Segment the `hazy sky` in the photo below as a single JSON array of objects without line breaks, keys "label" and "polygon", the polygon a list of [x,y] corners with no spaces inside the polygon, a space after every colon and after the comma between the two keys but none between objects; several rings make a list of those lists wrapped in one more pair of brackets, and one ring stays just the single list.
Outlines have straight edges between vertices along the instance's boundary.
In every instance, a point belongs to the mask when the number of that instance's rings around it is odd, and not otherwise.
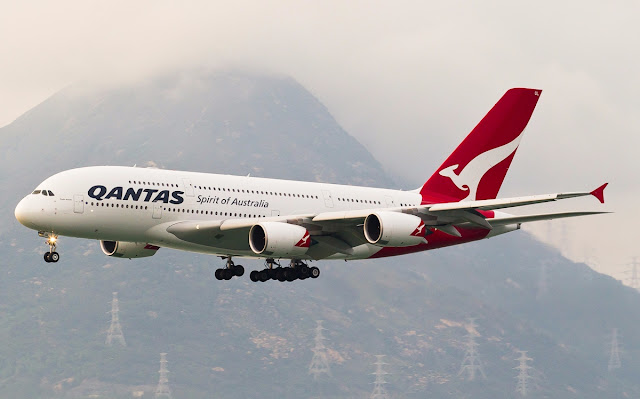
[{"label": "hazy sky", "polygon": [[620,278],[632,256],[639,255],[636,227],[640,222],[638,211],[633,208],[639,197],[639,92],[640,2],[545,1],[535,2],[491,1],[476,2],[442,1],[237,1],[233,2],[199,1],[1,1],[0,28],[0,126],[6,125],[56,91],[77,80],[89,80],[110,83],[139,79],[180,68],[237,66],[291,75],[315,94],[350,134],[360,140],[392,174],[412,188],[422,183],[510,86],[543,88],[543,93],[500,195],[507,196],[590,190],[607,181],[611,183],[606,192],[607,204],[601,207],[594,198],[570,200],[545,208],[612,210],[615,215],[533,224],[526,228],[545,240],[562,245],[566,254]]}]

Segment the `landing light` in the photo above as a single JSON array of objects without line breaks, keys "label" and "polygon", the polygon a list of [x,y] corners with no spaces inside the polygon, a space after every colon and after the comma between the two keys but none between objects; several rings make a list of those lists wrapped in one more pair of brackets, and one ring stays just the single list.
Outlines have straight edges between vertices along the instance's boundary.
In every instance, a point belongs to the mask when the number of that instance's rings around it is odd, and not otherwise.
[{"label": "landing light", "polygon": [[57,240],[57,238],[53,236],[49,237],[49,240],[48,240],[50,244],[54,244]]}]

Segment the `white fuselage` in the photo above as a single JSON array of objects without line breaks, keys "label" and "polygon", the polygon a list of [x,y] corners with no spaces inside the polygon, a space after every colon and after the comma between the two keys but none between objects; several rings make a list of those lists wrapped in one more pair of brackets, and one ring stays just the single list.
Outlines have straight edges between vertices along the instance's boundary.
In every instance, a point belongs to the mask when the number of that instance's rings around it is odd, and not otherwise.
[{"label": "white fuselage", "polygon": [[[420,205],[421,194],[385,189],[306,182],[130,167],[101,166],[74,169],[59,173],[43,181],[35,190],[49,190],[53,195],[31,194],[26,196],[16,208],[16,216],[21,223],[33,229],[59,235],[101,240],[150,243],[157,246],[219,255],[256,256],[247,246],[247,237],[228,235],[217,246],[199,245],[181,240],[166,231],[168,227],[178,222],[241,219],[254,219],[258,222],[285,215],[317,214],[330,211],[343,211]],[[379,246],[364,244],[354,248],[352,255],[339,254],[329,257],[336,259],[352,259],[367,258],[381,250]]]}]

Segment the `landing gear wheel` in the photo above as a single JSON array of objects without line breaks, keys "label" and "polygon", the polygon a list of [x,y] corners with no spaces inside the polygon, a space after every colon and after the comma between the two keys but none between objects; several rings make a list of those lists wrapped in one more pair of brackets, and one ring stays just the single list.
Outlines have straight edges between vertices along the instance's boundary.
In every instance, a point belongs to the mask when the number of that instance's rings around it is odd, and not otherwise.
[{"label": "landing gear wheel", "polygon": [[50,254],[51,253],[47,252],[45,253],[44,254],[44,261],[48,263],[52,262],[51,261],[50,258]]},{"label": "landing gear wheel", "polygon": [[250,273],[250,277],[251,281],[255,282],[259,281],[259,272],[255,270]]},{"label": "landing gear wheel", "polygon": [[243,266],[241,265],[235,265],[233,269],[235,276],[241,277],[242,276],[243,276],[245,271]]},{"label": "landing gear wheel", "polygon": [[299,279],[303,280],[309,277],[311,272],[309,267],[305,266],[304,266],[300,268],[299,273]]},{"label": "landing gear wheel", "polygon": [[315,266],[310,268],[310,277],[316,279],[314,278],[318,278],[320,274],[320,270],[316,267]]},{"label": "landing gear wheel", "polygon": [[259,280],[262,282],[266,282],[269,278],[269,276],[267,271],[266,269],[261,271],[258,274]]},{"label": "landing gear wheel", "polygon": [[277,272],[278,268],[274,269],[266,269],[268,272],[269,279],[274,280],[278,279],[277,278]]},{"label": "landing gear wheel", "polygon": [[234,275],[234,270],[230,269],[222,269],[223,271],[222,275],[225,281],[226,280],[230,280]]},{"label": "landing gear wheel", "polygon": [[285,273],[283,269],[283,268],[280,267],[276,269],[276,277],[275,279],[281,282],[283,282],[286,280],[285,277]]},{"label": "landing gear wheel", "polygon": [[214,274],[217,280],[222,280],[223,278],[223,269],[216,269],[216,270]]},{"label": "landing gear wheel", "polygon": [[49,254],[49,260],[54,263],[58,262],[60,257],[58,253],[57,252],[53,252]]},{"label": "landing gear wheel", "polygon": [[287,268],[289,269],[285,269],[285,275],[286,281],[291,282],[295,281],[298,277],[298,274],[296,269],[292,268]]}]

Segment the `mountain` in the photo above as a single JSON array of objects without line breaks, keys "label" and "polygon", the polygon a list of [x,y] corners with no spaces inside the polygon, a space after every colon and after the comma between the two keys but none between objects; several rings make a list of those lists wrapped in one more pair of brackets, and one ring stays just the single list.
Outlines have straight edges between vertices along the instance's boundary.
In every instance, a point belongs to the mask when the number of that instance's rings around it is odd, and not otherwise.
[{"label": "mountain", "polygon": [[[130,398],[136,391],[153,398],[161,352],[166,352],[173,398],[243,398],[370,397],[377,354],[385,354],[386,388],[393,398],[478,398],[515,397],[518,350],[526,350],[531,362],[530,397],[618,398],[640,396],[640,341],[639,294],[615,280],[566,259],[521,231],[480,242],[402,257],[352,262],[317,262],[323,274],[314,281],[252,283],[246,278],[223,282],[215,280],[212,272],[223,263],[214,257],[162,249],[154,257],[130,261],[103,256],[96,242],[62,237],[59,249],[63,259],[55,265],[42,262],[43,240],[14,221],[13,206],[38,183],[55,172],[77,166],[108,164],[133,165],[391,187],[395,185],[374,158],[336,123],[325,107],[299,84],[287,77],[231,72],[189,71],[133,85],[105,88],[77,85],[64,89],[0,131],[0,249],[2,256],[0,297],[0,398]],[[307,371],[313,355],[316,320],[323,320],[326,351],[332,375],[314,380]],[[116,290],[119,296],[120,318],[127,346],[105,346],[111,297]],[[469,381],[459,374],[469,335],[473,336],[486,378]],[[608,372],[608,336],[614,327],[620,331],[621,367]],[[260,261],[245,261],[247,270],[261,268]],[[475,329],[466,319],[475,318]]]}]

